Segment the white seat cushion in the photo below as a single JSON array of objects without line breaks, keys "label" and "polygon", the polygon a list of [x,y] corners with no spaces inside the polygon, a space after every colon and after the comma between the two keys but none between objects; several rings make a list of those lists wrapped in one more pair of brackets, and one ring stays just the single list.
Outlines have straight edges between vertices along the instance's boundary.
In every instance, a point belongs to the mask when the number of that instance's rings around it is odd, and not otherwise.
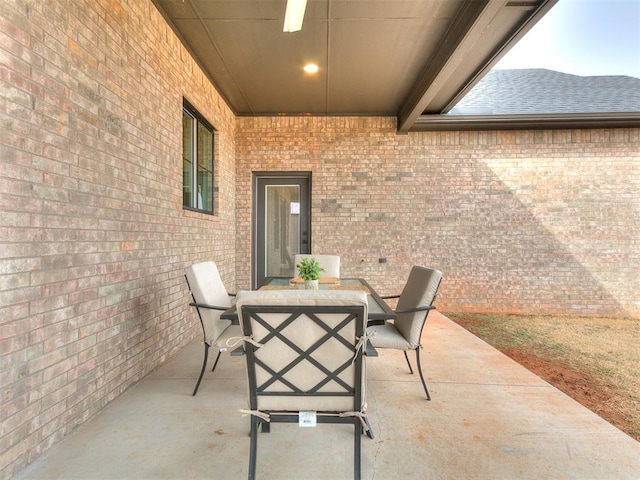
[{"label": "white seat cushion", "polygon": [[374,348],[391,348],[401,350],[408,350],[413,349],[411,345],[396,328],[391,322],[384,325],[368,327],[366,332],[370,335],[373,330],[377,331],[369,340]]},{"label": "white seat cushion", "polygon": [[[231,350],[237,348],[237,347],[231,347],[227,346],[227,341],[232,338],[242,338],[242,331],[240,325],[230,325],[223,331],[215,341],[214,344],[217,347],[222,351]],[[243,345],[241,343],[237,346],[240,347]]]},{"label": "white seat cushion", "polygon": [[[194,264],[186,268],[185,272],[190,289],[196,302],[202,304],[227,308],[231,307],[232,302],[223,283],[216,265],[214,261],[207,261]],[[205,332],[205,337],[208,344],[213,345],[224,330],[228,328],[231,324],[231,320],[221,320],[220,317],[222,310],[217,310],[205,308],[199,308]]]}]

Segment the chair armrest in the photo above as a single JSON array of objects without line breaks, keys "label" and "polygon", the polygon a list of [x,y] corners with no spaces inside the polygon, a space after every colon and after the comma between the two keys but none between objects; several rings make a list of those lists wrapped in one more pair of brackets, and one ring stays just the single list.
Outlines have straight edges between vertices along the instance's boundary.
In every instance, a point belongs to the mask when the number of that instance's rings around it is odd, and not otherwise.
[{"label": "chair armrest", "polygon": [[205,304],[203,304],[195,302],[191,302],[189,305],[194,307],[210,309],[217,310],[225,311],[230,307],[217,306]]},{"label": "chair armrest", "polygon": [[399,298],[400,296],[398,293],[397,295],[383,296],[382,296],[379,298],[386,299]]},{"label": "chair armrest", "polygon": [[430,305],[428,306],[416,307],[416,308],[404,310],[395,310],[396,315],[397,314],[406,313],[413,313],[423,311],[427,311],[434,310],[436,306]]}]

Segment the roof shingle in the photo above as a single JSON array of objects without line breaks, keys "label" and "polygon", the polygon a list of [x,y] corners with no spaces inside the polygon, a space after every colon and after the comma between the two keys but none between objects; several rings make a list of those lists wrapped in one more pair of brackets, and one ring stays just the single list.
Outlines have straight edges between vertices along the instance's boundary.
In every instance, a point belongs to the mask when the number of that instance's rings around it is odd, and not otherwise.
[{"label": "roof shingle", "polygon": [[492,70],[448,113],[465,115],[565,113],[640,112],[640,79],[627,76],[580,76],[544,69],[514,69],[510,70]]}]

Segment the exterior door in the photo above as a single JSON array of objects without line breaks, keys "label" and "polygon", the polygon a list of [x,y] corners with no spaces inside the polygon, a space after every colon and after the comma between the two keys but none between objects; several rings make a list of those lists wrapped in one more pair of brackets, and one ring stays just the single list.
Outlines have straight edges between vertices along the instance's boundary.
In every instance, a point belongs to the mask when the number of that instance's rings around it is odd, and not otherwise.
[{"label": "exterior door", "polygon": [[310,225],[310,209],[311,201],[310,194],[311,172],[271,172],[254,173],[254,212],[253,217],[254,227],[252,288],[258,288],[267,277],[291,277],[295,274],[294,256],[298,253],[310,253],[311,238]]}]

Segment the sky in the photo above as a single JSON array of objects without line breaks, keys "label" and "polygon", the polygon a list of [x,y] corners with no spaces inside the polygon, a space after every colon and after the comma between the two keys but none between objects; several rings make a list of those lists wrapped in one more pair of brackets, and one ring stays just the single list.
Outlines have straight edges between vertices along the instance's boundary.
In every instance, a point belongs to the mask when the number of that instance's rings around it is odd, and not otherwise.
[{"label": "sky", "polygon": [[494,68],[502,69],[523,68],[544,68],[582,76],[617,75],[626,75],[640,78],[640,0],[559,0],[557,4],[512,48]]}]

